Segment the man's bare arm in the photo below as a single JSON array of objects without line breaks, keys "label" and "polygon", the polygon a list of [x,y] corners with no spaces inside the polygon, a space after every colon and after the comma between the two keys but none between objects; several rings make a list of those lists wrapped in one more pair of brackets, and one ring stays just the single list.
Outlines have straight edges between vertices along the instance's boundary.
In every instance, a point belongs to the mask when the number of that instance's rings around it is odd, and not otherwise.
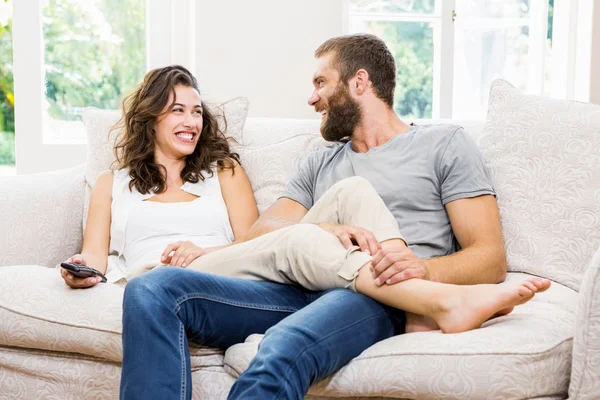
[{"label": "man's bare arm", "polygon": [[477,197],[457,200],[447,204],[446,208],[455,235],[462,249],[454,254],[447,256],[423,260],[428,272],[430,280],[447,283],[460,284],[498,283],[504,281],[506,274],[506,257],[501,228],[498,208],[496,200],[491,194]]},{"label": "man's bare arm", "polygon": [[288,198],[280,198],[264,212],[252,226],[247,233],[244,240],[247,241],[263,235],[270,232],[295,224],[299,223],[308,212],[308,211],[304,206],[297,202]]},{"label": "man's bare arm", "polygon": [[457,200],[447,204],[446,208],[455,235],[462,249],[453,255],[427,259],[421,259],[405,246],[386,246],[374,256],[372,263],[373,269],[373,276],[377,285],[398,283],[407,279],[416,278],[454,284],[474,284],[502,282],[506,276],[506,260],[497,204],[495,198],[489,195]]}]

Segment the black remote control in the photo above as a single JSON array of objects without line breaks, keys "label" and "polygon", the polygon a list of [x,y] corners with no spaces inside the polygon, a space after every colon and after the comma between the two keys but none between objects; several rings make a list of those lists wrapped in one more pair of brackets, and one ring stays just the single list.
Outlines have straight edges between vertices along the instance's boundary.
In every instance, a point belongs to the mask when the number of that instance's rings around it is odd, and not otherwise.
[{"label": "black remote control", "polygon": [[78,277],[82,278],[86,278],[94,276],[99,276],[102,278],[101,283],[107,282],[106,277],[99,271],[93,268],[79,264],[70,262],[61,262],[61,267],[67,270],[72,274]]}]

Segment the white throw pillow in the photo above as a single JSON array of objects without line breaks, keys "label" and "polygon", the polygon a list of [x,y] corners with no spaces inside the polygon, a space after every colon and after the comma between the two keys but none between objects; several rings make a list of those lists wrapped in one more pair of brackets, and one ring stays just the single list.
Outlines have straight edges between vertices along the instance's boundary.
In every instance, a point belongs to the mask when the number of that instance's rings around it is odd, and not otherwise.
[{"label": "white throw pillow", "polygon": [[[120,110],[103,110],[89,107],[82,112],[82,119],[86,130],[88,147],[85,175],[87,185],[84,206],[83,226],[85,230],[91,189],[100,173],[110,168],[115,158],[113,150],[116,137],[122,132],[110,130],[119,120],[122,114]],[[225,114],[227,125],[226,135],[239,142],[243,141],[242,135],[249,108],[249,103],[246,97],[238,97],[222,103],[217,106],[212,106],[211,109],[218,118],[219,123],[223,128],[223,119],[221,115]]]},{"label": "white throw pillow", "polygon": [[497,192],[509,270],[516,272],[524,272],[552,279],[578,291],[583,272],[600,243],[600,106],[586,103],[553,99],[523,94],[506,81],[497,80],[492,83],[487,119],[479,142]]},{"label": "white throw pillow", "polygon": [[264,212],[283,193],[288,182],[292,179],[299,164],[313,149],[327,145],[326,141],[320,135],[320,120],[306,119],[250,118],[244,128],[243,145],[233,145],[234,151],[239,153],[242,166],[248,176],[253,188],[259,212]]}]

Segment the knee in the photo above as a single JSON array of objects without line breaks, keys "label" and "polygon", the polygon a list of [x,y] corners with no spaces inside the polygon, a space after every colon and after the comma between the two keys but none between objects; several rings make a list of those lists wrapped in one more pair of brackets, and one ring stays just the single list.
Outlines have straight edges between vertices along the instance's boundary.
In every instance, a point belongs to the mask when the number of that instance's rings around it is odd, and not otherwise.
[{"label": "knee", "polygon": [[261,356],[266,356],[265,362],[268,362],[274,366],[282,369],[278,372],[282,376],[286,376],[291,373],[284,368],[287,365],[294,365],[299,366],[304,364],[308,360],[316,361],[320,352],[314,345],[320,341],[317,333],[303,327],[281,322],[267,330],[259,345],[259,352]]},{"label": "knee", "polygon": [[374,188],[370,182],[366,179],[357,175],[352,177],[346,178],[336,183],[336,185],[339,185],[338,188],[342,193],[347,193],[356,196],[357,192],[361,192],[369,190],[374,191]]},{"label": "knee", "polygon": [[157,307],[157,300],[164,299],[168,294],[166,289],[171,281],[177,277],[180,268],[173,267],[171,268],[158,268],[135,278],[128,282],[125,287],[123,302],[123,314],[134,313],[146,310],[151,310]]},{"label": "knee", "polygon": [[142,310],[149,307],[152,302],[152,299],[155,295],[152,285],[145,276],[139,276],[128,282],[125,288],[123,300],[123,312],[124,316],[137,313]]}]

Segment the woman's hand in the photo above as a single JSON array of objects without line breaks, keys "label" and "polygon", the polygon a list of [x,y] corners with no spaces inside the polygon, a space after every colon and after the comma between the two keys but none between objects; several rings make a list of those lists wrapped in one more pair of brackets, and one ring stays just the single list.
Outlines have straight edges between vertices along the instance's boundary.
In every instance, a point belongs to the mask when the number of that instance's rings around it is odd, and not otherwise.
[{"label": "woman's hand", "polygon": [[168,245],[161,255],[161,262],[166,265],[186,267],[197,258],[207,253],[205,250],[195,245],[189,241],[180,241]]},{"label": "woman's hand", "polygon": [[[65,281],[68,286],[75,289],[80,289],[92,287],[99,283],[103,278],[96,276],[97,277],[81,278],[77,277],[69,272],[65,268],[60,267],[60,273],[62,277]],[[69,262],[76,263],[82,265],[86,265],[85,261],[81,254],[75,254],[64,262]]]}]

